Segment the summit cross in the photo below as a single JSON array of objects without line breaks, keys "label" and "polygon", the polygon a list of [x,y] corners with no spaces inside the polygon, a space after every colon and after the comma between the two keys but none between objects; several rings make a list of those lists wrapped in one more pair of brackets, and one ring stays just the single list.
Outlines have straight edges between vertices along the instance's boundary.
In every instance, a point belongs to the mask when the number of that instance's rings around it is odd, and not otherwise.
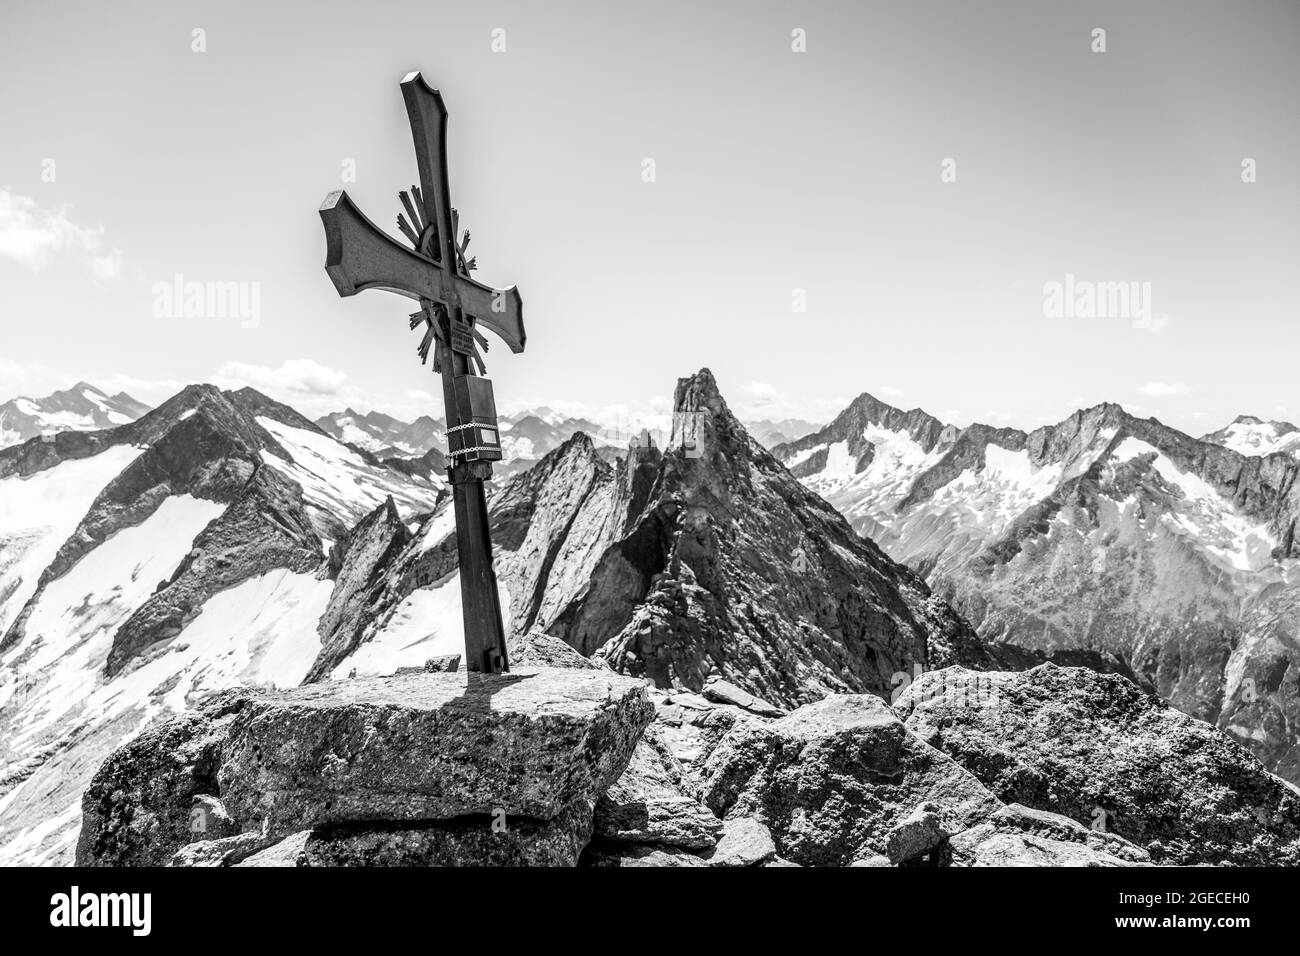
[{"label": "summit cross", "polygon": [[524,350],[526,338],[518,289],[496,290],[468,277],[477,264],[467,256],[468,232],[458,241],[458,214],[451,206],[446,145],[447,111],[440,95],[415,71],[400,82],[413,136],[420,184],[398,194],[406,216],[399,213],[396,221],[410,248],[384,233],[363,214],[343,189],[329,194],[319,209],[327,240],[326,270],[341,297],[380,288],[417,300],[421,309],[410,316],[410,327],[424,329],[417,351],[423,362],[434,353],[434,371],[441,373],[447,426],[448,466],[456,523],[467,670],[494,673],[509,669],[492,555],[484,483],[492,475],[491,462],[502,458],[493,393],[480,353],[489,347],[480,327],[498,335],[515,354]]}]

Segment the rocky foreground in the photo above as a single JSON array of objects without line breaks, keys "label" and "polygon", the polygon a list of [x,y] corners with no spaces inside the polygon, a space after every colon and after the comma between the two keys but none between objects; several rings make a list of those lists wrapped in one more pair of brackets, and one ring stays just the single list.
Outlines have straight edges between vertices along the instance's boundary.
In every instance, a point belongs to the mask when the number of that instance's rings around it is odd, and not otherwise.
[{"label": "rocky foreground", "polygon": [[722,680],[710,680],[700,692],[659,690],[580,655],[556,639],[534,633],[514,646],[515,672],[498,676],[432,672],[311,684],[287,691],[226,690],[192,711],[147,731],[105,761],[85,796],[77,863],[102,866],[571,865],[624,866],[1127,866],[1161,864],[1300,865],[1300,794],[1210,725],[1184,715],[1117,676],[1046,664],[1021,673],[975,673],[956,666],[922,675],[891,705],[873,694],[833,694],[787,713]]}]

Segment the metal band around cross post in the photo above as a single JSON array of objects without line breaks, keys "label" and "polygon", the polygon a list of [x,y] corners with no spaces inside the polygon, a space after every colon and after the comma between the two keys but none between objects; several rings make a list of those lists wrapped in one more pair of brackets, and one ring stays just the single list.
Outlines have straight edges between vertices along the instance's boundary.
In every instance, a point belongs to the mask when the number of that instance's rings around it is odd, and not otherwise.
[{"label": "metal band around cross post", "polygon": [[[454,451],[449,450],[448,456],[454,458],[478,451],[495,451],[499,450],[499,446],[484,446],[479,445],[464,448]],[[454,432],[472,428],[487,427],[477,423],[469,423],[456,426],[446,429],[445,433],[449,435]]]}]

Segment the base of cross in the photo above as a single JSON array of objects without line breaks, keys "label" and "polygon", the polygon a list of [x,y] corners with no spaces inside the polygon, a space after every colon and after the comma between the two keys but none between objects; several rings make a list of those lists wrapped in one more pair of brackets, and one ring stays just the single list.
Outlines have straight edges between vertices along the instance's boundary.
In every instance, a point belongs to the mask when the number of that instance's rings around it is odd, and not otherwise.
[{"label": "base of cross", "polygon": [[492,475],[491,463],[483,461],[457,462],[448,468],[455,512],[466,652],[466,670],[489,673],[503,673],[509,671],[507,651],[496,578],[494,571],[484,484]]}]

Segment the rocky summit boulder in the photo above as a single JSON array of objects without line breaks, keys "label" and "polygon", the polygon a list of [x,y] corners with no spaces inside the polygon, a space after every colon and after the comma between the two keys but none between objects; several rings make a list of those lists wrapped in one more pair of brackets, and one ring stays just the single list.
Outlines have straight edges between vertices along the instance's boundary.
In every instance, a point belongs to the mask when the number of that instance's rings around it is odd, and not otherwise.
[{"label": "rocky summit boulder", "polygon": [[953,667],[921,675],[900,697],[895,706],[911,734],[945,752],[1004,801],[1063,815],[1094,830],[1118,835],[1148,851],[1153,862],[1169,864],[1297,865],[1300,861],[1300,793],[1266,770],[1254,756],[1209,724],[1186,715],[1119,676],[1046,664],[1021,673],[975,672]]},{"label": "rocky summit boulder", "polygon": [[508,674],[429,673],[308,685],[254,700],[231,725],[219,780],[227,807],[234,818],[285,833],[323,824],[438,820],[499,812],[547,821],[576,801],[591,803],[621,775],[654,711],[643,683],[602,670],[521,669]]},{"label": "rocky summit boulder", "polygon": [[803,865],[844,865],[888,852],[890,834],[920,811],[934,814],[934,828],[944,834],[964,831],[994,813],[1002,805],[973,774],[911,733],[883,700],[871,695],[832,695],[771,723],[740,718],[712,750],[702,768],[705,802],[718,814],[729,818],[754,816],[769,828],[781,858]]},{"label": "rocky summit boulder", "polygon": [[[166,864],[178,849],[196,838],[197,827],[190,814],[219,792],[216,776],[222,761],[226,731],[237,714],[257,693],[234,689],[211,696],[202,706],[148,729],[110,755],[95,774],[82,799],[82,827],[76,853],[77,866],[153,866]],[[211,834],[197,834],[206,840]]]},{"label": "rocky summit boulder", "polygon": [[[86,793],[78,863],[106,865],[160,864],[232,865],[256,854],[296,865],[519,864],[573,864],[590,838],[595,802],[622,776],[654,712],[643,682],[600,669],[521,668],[504,676],[440,672],[312,684],[281,692],[248,692],[230,696],[154,728],[110,756]],[[223,828],[213,835],[192,831],[194,806],[219,809]],[[272,844],[303,834],[292,849]]]}]

